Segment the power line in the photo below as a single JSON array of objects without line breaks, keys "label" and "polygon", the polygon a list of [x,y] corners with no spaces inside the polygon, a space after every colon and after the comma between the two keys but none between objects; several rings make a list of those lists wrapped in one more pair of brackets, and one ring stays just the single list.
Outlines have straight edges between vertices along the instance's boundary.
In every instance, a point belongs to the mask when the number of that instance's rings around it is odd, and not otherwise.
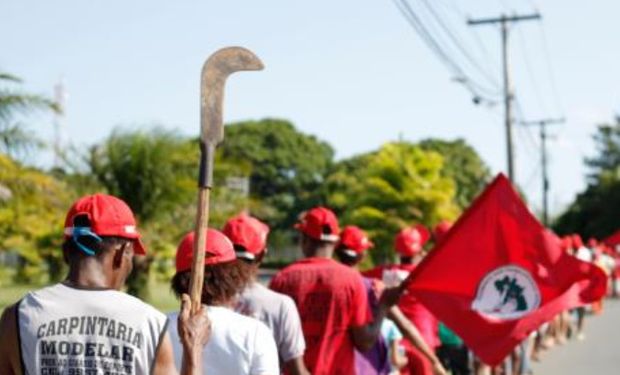
[{"label": "power line", "polygon": [[[525,132],[523,134],[527,134],[527,139],[532,148],[537,152],[539,147],[536,142],[535,137],[531,132],[529,127],[517,127]],[[518,116],[517,117],[518,122],[525,121],[527,117],[524,112],[522,107],[521,102],[515,95],[514,99],[516,112]]]},{"label": "power line", "polygon": [[468,75],[463,67],[451,57],[442,44],[434,34],[430,32],[428,26],[424,24],[418,14],[416,13],[407,0],[392,0],[397,8],[423,41],[439,59],[452,73],[456,77],[458,82],[466,86],[472,93],[476,93],[475,96],[492,98],[497,96],[498,92],[479,83]]},{"label": "power line", "polygon": [[443,29],[445,33],[465,58],[475,69],[479,72],[495,87],[499,87],[499,84],[496,79],[489,74],[470,54],[463,46],[463,42],[453,32],[439,16],[435,8],[430,4],[428,0],[421,0],[439,26]]},{"label": "power line", "polygon": [[[473,31],[469,34],[471,35],[475,45],[482,55],[484,61],[489,69],[487,70],[492,70],[496,74],[500,74],[500,70],[496,63],[494,63],[495,59],[493,59],[489,51],[484,43],[483,43],[479,33],[478,33],[477,29],[473,29]],[[456,14],[459,19],[466,19],[470,18],[468,13],[467,13],[460,8],[455,1],[451,0],[442,0],[440,2],[446,10]]]}]

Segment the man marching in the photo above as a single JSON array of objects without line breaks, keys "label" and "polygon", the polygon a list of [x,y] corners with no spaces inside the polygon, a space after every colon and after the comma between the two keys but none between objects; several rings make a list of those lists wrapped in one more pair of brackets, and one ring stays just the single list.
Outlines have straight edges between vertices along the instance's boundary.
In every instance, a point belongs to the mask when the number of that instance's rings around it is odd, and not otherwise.
[{"label": "man marching", "polygon": [[[69,274],[63,282],[28,294],[21,300],[4,311],[0,325],[0,374],[97,374],[104,369],[109,373],[136,374],[176,374],[171,343],[166,330],[168,322],[164,314],[135,298],[120,291],[132,269],[133,255],[145,255],[146,251],[140,239],[133,213],[122,200],[108,195],[97,194],[83,197],[73,204],[66,217],[64,231],[63,255],[69,266]],[[210,333],[210,323],[203,310],[191,318],[189,297],[184,296],[179,321],[179,334],[184,351],[183,374],[202,374],[201,351]]]},{"label": "man marching", "polygon": [[[398,285],[415,269],[422,257],[423,246],[431,235],[423,225],[402,229],[395,238],[394,247],[400,258],[400,264],[380,266],[363,273],[366,276],[381,280],[388,286]],[[428,346],[434,351],[439,345],[438,330],[438,321],[416,298],[409,294],[405,294],[398,305],[406,317],[417,327]],[[411,345],[406,345],[406,351],[409,362],[407,369],[402,370],[402,374],[419,374],[428,375],[433,374],[433,364],[418,350]]]},{"label": "man marching", "polygon": [[270,286],[273,290],[291,296],[299,309],[307,349],[304,356],[305,364],[313,375],[349,375],[355,373],[354,350],[367,351],[373,346],[380,333],[380,327],[388,309],[398,301],[402,292],[399,288],[387,289],[382,295],[374,321],[369,306],[366,292],[360,273],[333,260],[332,256],[339,239],[340,230],[337,219],[332,211],[323,207],[317,207],[307,212],[296,227],[302,233],[300,246],[305,258],[296,262],[279,272],[272,280]]},{"label": "man marching", "polygon": [[292,299],[288,296],[273,291],[260,284],[256,279],[259,268],[267,250],[267,240],[269,228],[266,224],[251,216],[243,214],[230,219],[224,227],[223,232],[233,243],[238,261],[247,265],[246,270],[251,276],[251,282],[240,295],[236,311],[242,314],[258,319],[267,325],[271,330],[275,339],[283,369],[292,375],[305,375],[309,374],[304,364],[303,359],[305,344],[298,311]]}]

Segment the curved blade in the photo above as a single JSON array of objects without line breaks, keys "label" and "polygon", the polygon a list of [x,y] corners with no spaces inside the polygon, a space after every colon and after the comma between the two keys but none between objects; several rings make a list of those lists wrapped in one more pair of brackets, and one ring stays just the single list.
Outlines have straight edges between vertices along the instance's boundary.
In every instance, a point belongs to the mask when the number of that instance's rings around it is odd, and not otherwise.
[{"label": "curved blade", "polygon": [[262,70],[264,66],[260,59],[252,52],[247,49],[240,47],[229,47],[218,50],[210,56],[203,66],[201,77],[201,141],[205,144],[216,146],[223,140],[224,134],[222,113],[223,115],[223,100],[225,83],[229,75],[239,71],[251,71]]}]

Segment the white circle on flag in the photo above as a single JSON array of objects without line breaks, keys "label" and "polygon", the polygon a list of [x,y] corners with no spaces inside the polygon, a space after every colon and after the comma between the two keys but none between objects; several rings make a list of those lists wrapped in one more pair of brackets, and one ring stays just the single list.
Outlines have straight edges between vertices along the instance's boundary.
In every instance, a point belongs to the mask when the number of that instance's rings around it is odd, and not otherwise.
[{"label": "white circle on flag", "polygon": [[539,307],[541,298],[539,288],[528,271],[521,267],[514,265],[510,265],[497,268],[489,273],[483,278],[478,287],[476,296],[472,304],[472,309],[486,316],[498,319],[505,320],[517,319],[522,317],[535,310]]}]

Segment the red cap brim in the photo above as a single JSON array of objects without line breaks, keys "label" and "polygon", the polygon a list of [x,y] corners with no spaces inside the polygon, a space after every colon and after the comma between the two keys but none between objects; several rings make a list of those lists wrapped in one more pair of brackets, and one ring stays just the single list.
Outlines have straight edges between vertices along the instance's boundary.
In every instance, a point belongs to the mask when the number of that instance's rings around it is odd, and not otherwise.
[{"label": "red cap brim", "polygon": [[140,238],[136,238],[134,242],[134,251],[135,255],[139,255],[144,256],[146,255],[146,248],[144,244],[141,240]]}]

